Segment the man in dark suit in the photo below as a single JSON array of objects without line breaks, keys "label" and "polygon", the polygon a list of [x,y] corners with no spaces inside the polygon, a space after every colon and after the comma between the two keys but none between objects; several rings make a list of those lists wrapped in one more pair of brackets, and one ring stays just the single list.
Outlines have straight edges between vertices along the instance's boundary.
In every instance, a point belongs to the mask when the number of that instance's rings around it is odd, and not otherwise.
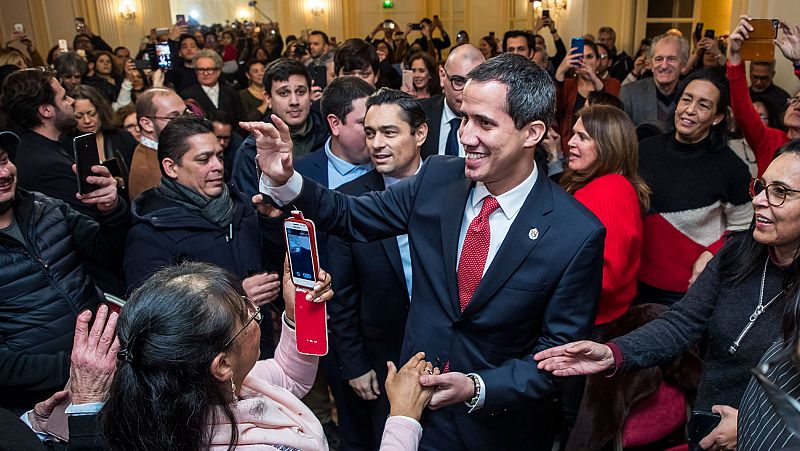
[{"label": "man in dark suit", "polygon": [[[398,362],[409,308],[412,275],[408,236],[401,235],[369,243],[349,243],[336,236],[330,236],[328,245],[331,274],[336,278],[335,297],[328,305],[333,341],[341,361],[342,374],[357,395],[361,408],[369,412],[372,437],[366,434],[362,437],[373,450],[379,444],[390,408],[384,385],[387,374],[386,361]],[[352,195],[358,195],[373,191],[382,191],[388,186],[416,173],[421,165],[420,146],[426,137],[425,114],[418,102],[409,95],[400,91],[382,89],[367,100],[367,110],[364,126],[368,138],[367,145],[374,160],[375,170],[341,186],[338,191]]]},{"label": "man in dark suit", "polygon": [[207,114],[212,111],[221,110],[227,112],[232,118],[235,124],[244,117],[240,97],[234,89],[224,83],[220,83],[220,78],[222,66],[222,60],[218,53],[211,50],[202,50],[194,57],[194,69],[197,75],[198,84],[192,86],[179,93],[184,100],[194,99]]},{"label": "man in dark suit", "polygon": [[422,105],[427,117],[428,137],[421,150],[422,158],[426,159],[429,155],[447,155],[464,156],[463,146],[459,142],[457,131],[460,125],[462,96],[467,74],[471,70],[485,61],[483,54],[472,45],[466,44],[457,47],[450,53],[443,68],[439,68],[440,83],[443,87],[443,93],[421,101]]},{"label": "man in dark suit", "polygon": [[353,197],[329,190],[293,172],[289,128],[275,120],[275,124],[249,123],[243,126],[256,135],[262,190],[279,205],[293,205],[315,221],[319,229],[338,234],[351,241],[371,241],[408,233],[413,275],[411,303],[400,360],[417,351],[424,351],[427,359],[438,361],[444,373],[420,376],[421,385],[436,388],[427,413],[420,419],[425,430],[421,450],[552,449],[554,430],[551,398],[557,383],[551,375],[537,369],[533,353],[587,335],[594,320],[601,284],[604,229],[595,216],[536,169],[533,154],[554,114],[555,87],[545,71],[520,55],[502,54],[471,70],[464,90],[460,136],[467,158],[431,156],[417,174],[380,192]]}]

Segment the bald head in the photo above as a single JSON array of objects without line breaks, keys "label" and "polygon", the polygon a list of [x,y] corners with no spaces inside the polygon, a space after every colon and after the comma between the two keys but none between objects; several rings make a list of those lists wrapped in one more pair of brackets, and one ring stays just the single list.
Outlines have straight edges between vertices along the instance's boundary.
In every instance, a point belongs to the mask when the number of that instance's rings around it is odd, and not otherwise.
[{"label": "bald head", "polygon": [[465,44],[457,47],[450,53],[443,68],[439,69],[440,80],[448,107],[455,113],[460,115],[463,88],[467,75],[471,70],[484,62],[485,58],[480,50],[471,44]]}]

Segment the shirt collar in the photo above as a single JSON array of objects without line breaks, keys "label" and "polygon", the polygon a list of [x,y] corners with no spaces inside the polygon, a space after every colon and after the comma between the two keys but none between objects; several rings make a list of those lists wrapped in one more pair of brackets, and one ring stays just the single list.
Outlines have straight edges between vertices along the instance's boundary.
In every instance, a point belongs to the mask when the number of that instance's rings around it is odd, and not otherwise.
[{"label": "shirt collar", "polygon": [[142,134],[140,141],[141,144],[146,147],[154,149],[158,149],[158,142],[147,137],[143,135]]},{"label": "shirt collar", "polygon": [[[495,197],[503,213],[508,220],[512,220],[521,209],[524,203],[537,180],[538,176],[538,169],[535,164],[533,170],[529,176],[518,185],[505,193]],[[480,202],[487,196],[492,195],[486,186],[483,182],[477,182],[472,194],[471,204],[473,208],[477,209]]]},{"label": "shirt collar", "polygon": [[443,116],[443,122],[449,123],[449,121],[456,118],[460,118],[460,115],[456,114],[449,106],[446,100],[446,98],[443,98],[443,102],[444,106],[443,113],[442,118]]},{"label": "shirt collar", "polygon": [[[382,174],[382,175],[384,182],[385,187],[387,187],[402,180],[402,178],[398,178],[385,175]],[[422,161],[420,158],[420,164],[417,169],[413,175],[416,175],[419,171],[421,167],[422,163]]]},{"label": "shirt collar", "polygon": [[328,138],[325,144],[324,150],[332,167],[341,175],[345,175],[358,168],[371,169],[371,164],[369,163],[358,165],[350,163],[336,156],[331,150],[331,138]]}]

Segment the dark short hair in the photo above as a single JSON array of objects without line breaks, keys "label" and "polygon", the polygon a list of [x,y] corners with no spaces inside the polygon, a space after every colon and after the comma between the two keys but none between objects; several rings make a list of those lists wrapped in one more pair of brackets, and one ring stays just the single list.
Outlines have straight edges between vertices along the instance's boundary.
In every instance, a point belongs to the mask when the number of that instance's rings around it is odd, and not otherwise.
[{"label": "dark short hair", "polygon": [[345,41],[342,45],[337,48],[334,58],[334,70],[337,75],[342,71],[349,72],[365,69],[370,66],[375,74],[379,73],[380,60],[374,47],[362,39],[356,38],[352,38]]},{"label": "dark short hair", "polygon": [[271,63],[266,67],[266,71],[263,80],[265,91],[268,95],[271,95],[271,88],[274,81],[288,81],[291,75],[299,75],[304,77],[309,88],[311,87],[311,77],[306,68],[299,62],[293,59],[287,58],[280,58]]},{"label": "dark short hair", "polygon": [[411,128],[412,133],[416,133],[416,130],[427,120],[426,115],[419,101],[409,94],[398,90],[387,88],[382,88],[367,98],[366,105],[367,113],[372,106],[390,104],[399,106],[401,110],[401,117]]},{"label": "dark short hair", "polygon": [[27,130],[42,124],[38,111],[40,105],[54,105],[56,92],[49,82],[55,78],[55,73],[41,67],[36,67],[17,71],[10,74],[3,83],[0,98],[0,105],[13,120],[17,124]]},{"label": "dark short hair", "polygon": [[207,119],[197,117],[193,115],[183,115],[171,120],[163,130],[159,136],[158,147],[157,152],[162,174],[166,176],[162,163],[165,158],[169,158],[179,165],[183,156],[188,152],[189,148],[188,139],[193,136],[208,133],[214,134],[213,123]]},{"label": "dark short hair", "polygon": [[530,50],[533,51],[535,46],[535,39],[534,35],[526,31],[522,30],[511,30],[504,33],[502,44],[503,52],[507,52],[507,42],[509,38],[523,37],[527,39],[527,44]]},{"label": "dark short hair", "polygon": [[112,108],[107,99],[99,90],[92,86],[88,85],[77,85],[70,92],[70,96],[75,100],[86,100],[90,101],[97,111],[102,131],[103,130],[109,130],[114,128]]},{"label": "dark short hair", "polygon": [[122,49],[128,50],[130,53],[130,49],[129,49],[125,46],[119,46],[113,49],[113,53],[116,55],[117,51],[121,50]]},{"label": "dark short hair", "polygon": [[230,113],[223,110],[218,109],[214,109],[209,112],[206,116],[207,119],[212,122],[218,122],[223,124],[233,126],[233,120]]},{"label": "dark short hair", "polygon": [[254,64],[259,64],[266,67],[266,63],[263,61],[255,59],[251,59],[247,61],[243,67],[245,72],[249,72],[249,71]]},{"label": "dark short hair", "polygon": [[199,44],[195,36],[190,34],[182,34],[179,38],[178,42],[180,47],[181,44],[182,46],[183,41],[189,39],[193,41],[194,41],[195,45],[199,47]]},{"label": "dark short hair", "polygon": [[310,36],[317,35],[322,37],[324,43],[326,44],[330,44],[330,41],[328,35],[324,32],[320,30],[314,30],[309,33]]},{"label": "dark short hair", "polygon": [[556,88],[547,72],[529,59],[515,53],[503,53],[472,69],[467,76],[468,80],[481,83],[496,82],[503,84],[507,87],[505,103],[506,110],[513,120],[517,129],[521,129],[527,124],[534,121],[541,121],[547,124],[551,123],[555,113],[555,100]]},{"label": "dark short hair", "polygon": [[362,98],[368,97],[375,92],[375,87],[358,77],[354,76],[344,76],[342,77],[337,77],[328,84],[323,93],[321,100],[320,108],[323,118],[327,118],[330,113],[336,116],[342,123],[346,123],[346,116],[353,111],[353,102]]},{"label": "dark short hair", "polygon": [[68,52],[60,55],[54,62],[55,69],[59,77],[72,75],[76,73],[80,73],[82,77],[88,72],[88,63],[76,53],[72,52]]}]

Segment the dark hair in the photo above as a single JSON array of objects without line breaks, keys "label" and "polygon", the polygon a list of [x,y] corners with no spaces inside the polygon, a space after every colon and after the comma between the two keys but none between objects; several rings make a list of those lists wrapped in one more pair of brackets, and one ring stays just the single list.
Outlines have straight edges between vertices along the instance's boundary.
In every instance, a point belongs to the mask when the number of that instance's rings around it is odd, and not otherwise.
[{"label": "dark hair", "polygon": [[[107,56],[109,59],[112,66],[110,76],[115,79],[122,77],[123,69],[118,58],[112,53],[108,51],[104,50],[98,50],[93,52],[92,51],[93,55],[95,64],[98,59],[102,56]],[[97,71],[95,66],[95,73]]]},{"label": "dark hair", "polygon": [[635,127],[632,121],[622,109],[607,105],[593,105],[582,108],[577,115],[582,121],[587,133],[595,143],[596,159],[585,172],[577,173],[571,169],[567,169],[559,182],[568,193],[573,194],[597,178],[609,174],[619,174],[626,178],[631,184],[636,192],[639,202],[640,209],[643,214],[649,209],[651,191],[642,178],[638,175],[638,144]]},{"label": "dark hair", "polygon": [[430,78],[427,87],[426,87],[431,97],[442,92],[442,87],[440,83],[437,67],[438,67],[431,56],[427,53],[423,52],[417,52],[410,55],[407,59],[407,63],[406,67],[410,69],[415,60],[422,60],[429,74]]},{"label": "dark hair", "polygon": [[13,120],[17,124],[23,128],[30,129],[42,123],[38,111],[40,105],[54,105],[56,93],[50,83],[55,77],[55,73],[41,67],[37,67],[17,71],[10,74],[3,83],[0,98],[0,105]]},{"label": "dark hair", "polygon": [[362,98],[368,97],[375,92],[375,87],[357,76],[344,76],[338,77],[331,81],[323,92],[321,99],[320,108],[323,118],[327,118],[330,113],[336,116],[342,123],[346,123],[346,116],[353,111],[353,102]]},{"label": "dark hair", "polygon": [[105,436],[111,450],[166,449],[191,451],[208,448],[214,425],[220,415],[230,422],[229,450],[233,450],[238,440],[237,420],[231,408],[231,386],[229,382],[217,380],[210,372],[212,362],[235,332],[236,327],[247,320],[247,309],[240,295],[240,283],[227,271],[206,263],[191,262],[163,269],[146,280],[142,286],[133,292],[119,318],[117,333],[121,349],[115,375],[102,414]]},{"label": "dark hair", "polygon": [[54,62],[55,69],[59,77],[71,75],[79,73],[83,76],[88,72],[88,65],[86,61],[74,52],[68,52],[60,55]]},{"label": "dark hair", "polygon": [[510,30],[504,33],[502,44],[503,52],[507,52],[507,42],[509,38],[524,37],[526,38],[528,47],[529,47],[530,51],[533,51],[535,46],[535,39],[534,35],[526,31],[522,30]]},{"label": "dark hair", "polygon": [[97,111],[100,121],[101,129],[106,130],[113,129],[114,125],[112,122],[112,109],[106,97],[95,88],[88,85],[77,85],[71,90],[70,95],[74,100],[87,100],[91,102]]},{"label": "dark hair", "polygon": [[125,49],[129,51],[131,50],[124,46],[119,46],[113,49],[113,52],[116,56],[117,51],[123,49]]},{"label": "dark hair", "polygon": [[183,43],[183,41],[189,39],[193,41],[198,48],[199,49],[200,47],[198,42],[195,36],[190,34],[183,34],[178,38],[179,48]]},{"label": "dark hair", "polygon": [[393,44],[385,40],[386,39],[377,38],[372,40],[371,44],[375,49],[377,54],[379,44],[383,44],[387,47],[388,52],[385,59],[389,62],[393,64],[398,61],[396,59],[395,50]]},{"label": "dark hair", "polygon": [[128,115],[136,113],[136,106],[133,104],[129,104],[120,108],[114,112],[113,119],[113,126],[119,129],[124,130],[124,120]]},{"label": "dark hair", "polygon": [[212,127],[214,122],[218,122],[223,124],[233,126],[233,120],[230,113],[223,110],[218,109],[214,109],[209,112],[206,116],[206,120],[207,119],[212,122]]},{"label": "dark hair", "polygon": [[330,44],[329,38],[327,34],[324,32],[320,30],[314,30],[309,33],[309,36],[317,35],[322,37],[324,44]]},{"label": "dark hair", "polygon": [[[74,36],[72,45],[72,49],[78,50],[77,42],[80,38],[84,38],[88,40],[93,50],[94,46],[91,39],[91,38],[88,34],[84,33],[79,33]],[[92,52],[86,52],[88,53],[86,54],[90,53]]]},{"label": "dark hair", "polygon": [[311,88],[311,77],[306,68],[301,63],[296,60],[288,58],[280,58],[271,63],[266,67],[266,71],[263,80],[265,91],[268,95],[271,95],[271,89],[273,81],[288,81],[290,76],[295,75],[303,76],[306,80],[308,88]]},{"label": "dark hair", "polygon": [[624,106],[620,98],[616,96],[605,91],[590,91],[587,97],[586,104],[594,106],[595,105],[607,105],[615,107],[621,110],[624,110]]},{"label": "dark hair", "polygon": [[487,35],[480,39],[486,42],[491,48],[491,56],[493,57],[497,55],[498,54],[497,49],[497,42],[495,38],[493,36]]},{"label": "dark hair", "polygon": [[610,49],[604,44],[597,42],[594,43],[597,50],[597,54],[599,58],[599,49],[602,47],[610,57],[611,53],[611,49]]},{"label": "dark hair", "polygon": [[525,125],[538,120],[547,124],[551,123],[555,113],[555,99],[556,89],[549,75],[541,68],[530,60],[520,55],[511,53],[504,53],[488,60],[484,63],[472,69],[467,76],[470,81],[483,83],[494,82],[500,83],[508,87],[505,102],[506,110],[513,120],[517,129],[522,129]]},{"label": "dark hair", "polygon": [[782,121],[783,115],[779,113],[778,107],[774,104],[770,98],[762,94],[751,94],[751,103],[755,104],[757,102],[761,103],[767,111],[768,117],[768,127],[779,129],[785,131],[785,128]]},{"label": "dark hair", "polygon": [[585,48],[586,46],[590,47],[593,51],[595,55],[596,58],[599,54],[597,44],[596,45],[594,41],[586,39],[588,40],[584,40],[584,44]]},{"label": "dark hair", "polygon": [[362,39],[356,38],[352,38],[345,41],[342,45],[337,48],[334,58],[334,73],[338,76],[342,70],[346,72],[361,70],[371,67],[375,74],[379,74],[380,61],[374,47]]},{"label": "dark hair", "polygon": [[1,87],[5,79],[12,73],[20,70],[20,67],[12,64],[6,64],[1,66],[0,67],[0,87]]},{"label": "dark hair", "polygon": [[[244,68],[244,72],[249,72],[249,71],[254,64],[259,64],[266,67],[266,65],[265,61],[253,59],[251,59],[247,61],[243,67]],[[263,82],[263,77],[262,80]]]},{"label": "dark hair", "polygon": [[196,135],[208,133],[214,134],[213,123],[207,119],[197,117],[193,115],[183,115],[171,120],[162,131],[159,137],[157,153],[162,175],[166,175],[162,163],[165,158],[169,158],[179,165],[183,156],[188,152],[189,147],[188,139]]},{"label": "dark hair", "polygon": [[713,151],[723,149],[727,144],[728,137],[727,128],[728,108],[730,104],[730,97],[729,84],[724,72],[718,68],[713,69],[705,68],[690,73],[677,87],[675,99],[675,107],[673,107],[671,116],[673,119],[668,125],[668,133],[674,135],[676,132],[674,121],[675,110],[684,92],[690,83],[697,80],[707,81],[713,84],[719,92],[719,98],[716,105],[716,110],[715,114],[722,114],[724,118],[710,128],[709,136],[710,143],[709,150]]},{"label": "dark hair", "polygon": [[366,105],[367,113],[372,106],[388,104],[400,106],[402,119],[411,127],[412,134],[416,132],[419,126],[426,122],[426,115],[419,101],[409,94],[401,91],[388,88],[382,88],[367,98]]}]

